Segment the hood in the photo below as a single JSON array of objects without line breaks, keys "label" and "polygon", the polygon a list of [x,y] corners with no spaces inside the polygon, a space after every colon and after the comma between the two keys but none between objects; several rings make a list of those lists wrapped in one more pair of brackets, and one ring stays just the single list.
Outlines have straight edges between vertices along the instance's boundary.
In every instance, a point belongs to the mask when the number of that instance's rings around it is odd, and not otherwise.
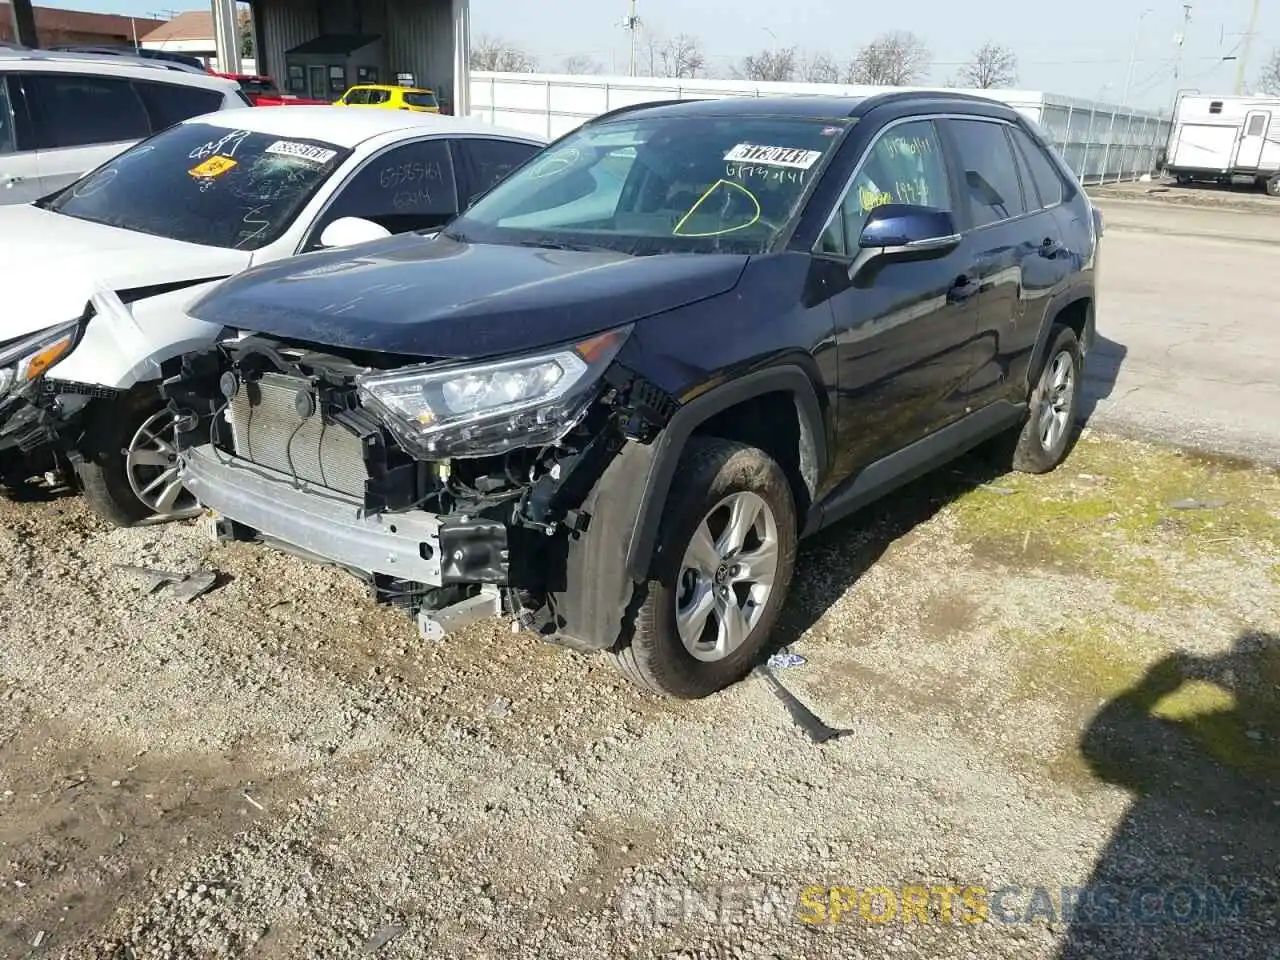
[{"label": "hood", "polygon": [[587,252],[461,242],[442,236],[432,239],[408,234],[343,250],[314,253],[256,268],[220,285],[188,308],[196,318],[227,327],[338,348],[434,358],[463,359],[513,353],[576,339],[724,293],[735,287],[749,258],[745,256],[684,254],[637,257],[615,252]]},{"label": "hood", "polygon": [[230,276],[250,266],[250,253],[191,244],[72,218],[30,205],[0,206],[0,343],[82,316],[87,302],[96,294],[125,292],[125,299],[135,299],[150,287],[157,293],[175,289],[177,285]]}]

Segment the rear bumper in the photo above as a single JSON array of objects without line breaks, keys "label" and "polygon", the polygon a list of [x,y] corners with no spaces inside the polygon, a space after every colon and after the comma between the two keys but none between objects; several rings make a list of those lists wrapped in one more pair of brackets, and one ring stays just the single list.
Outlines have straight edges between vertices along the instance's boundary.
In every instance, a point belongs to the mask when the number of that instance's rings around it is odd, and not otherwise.
[{"label": "rear bumper", "polygon": [[441,585],[441,560],[438,517],[420,510],[391,515],[363,515],[360,500],[299,481],[232,456],[207,444],[189,448],[183,452],[183,482],[201,504],[271,540],[279,541],[312,556],[354,569],[434,586]]}]

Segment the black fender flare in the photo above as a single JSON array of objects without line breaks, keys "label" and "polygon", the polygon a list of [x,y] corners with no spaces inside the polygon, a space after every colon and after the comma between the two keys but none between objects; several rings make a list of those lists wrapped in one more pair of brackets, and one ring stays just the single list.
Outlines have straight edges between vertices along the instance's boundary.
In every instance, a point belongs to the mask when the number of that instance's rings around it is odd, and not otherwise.
[{"label": "black fender flare", "polygon": [[1027,390],[1029,396],[1050,347],[1050,337],[1061,313],[1074,304],[1087,299],[1090,303],[1086,320],[1084,336],[1081,341],[1081,352],[1087,354],[1093,344],[1096,328],[1095,311],[1096,297],[1092,284],[1079,284],[1059,293],[1051,302],[1045,313],[1046,318],[1038,335],[1030,362],[1027,367]]},{"label": "black fender flare", "polygon": [[660,523],[677,466],[688,440],[697,428],[714,416],[736,405],[770,393],[789,393],[794,400],[799,421],[803,462],[808,457],[812,463],[802,465],[802,473],[811,496],[815,494],[819,479],[827,467],[827,436],[824,416],[812,375],[798,364],[784,363],[754,371],[700,394],[678,409],[655,442],[627,550],[626,569],[633,582],[642,583],[649,579]]}]

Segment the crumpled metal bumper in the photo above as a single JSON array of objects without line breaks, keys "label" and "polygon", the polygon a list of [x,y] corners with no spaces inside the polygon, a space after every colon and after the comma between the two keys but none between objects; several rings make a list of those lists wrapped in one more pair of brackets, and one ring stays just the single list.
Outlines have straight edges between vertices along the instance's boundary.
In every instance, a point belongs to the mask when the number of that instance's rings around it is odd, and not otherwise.
[{"label": "crumpled metal bumper", "polygon": [[309,484],[233,456],[208,444],[188,448],[182,453],[184,486],[205,506],[269,539],[290,546],[308,555],[352,569],[418,582],[430,586],[441,586],[439,520],[435,515],[418,510],[390,515],[363,515],[363,504],[357,498]]}]

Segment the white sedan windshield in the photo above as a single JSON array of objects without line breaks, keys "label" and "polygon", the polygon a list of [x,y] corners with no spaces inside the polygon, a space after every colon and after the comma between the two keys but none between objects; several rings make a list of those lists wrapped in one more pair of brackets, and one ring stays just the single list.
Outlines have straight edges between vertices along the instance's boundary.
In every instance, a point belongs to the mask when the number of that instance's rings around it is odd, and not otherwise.
[{"label": "white sedan windshield", "polygon": [[253,251],[271,243],[286,230],[315,191],[344,162],[350,151],[322,141],[289,138],[198,123],[179,124],[132,148],[65,189],[45,204],[49,210],[76,218],[196,244]]}]

